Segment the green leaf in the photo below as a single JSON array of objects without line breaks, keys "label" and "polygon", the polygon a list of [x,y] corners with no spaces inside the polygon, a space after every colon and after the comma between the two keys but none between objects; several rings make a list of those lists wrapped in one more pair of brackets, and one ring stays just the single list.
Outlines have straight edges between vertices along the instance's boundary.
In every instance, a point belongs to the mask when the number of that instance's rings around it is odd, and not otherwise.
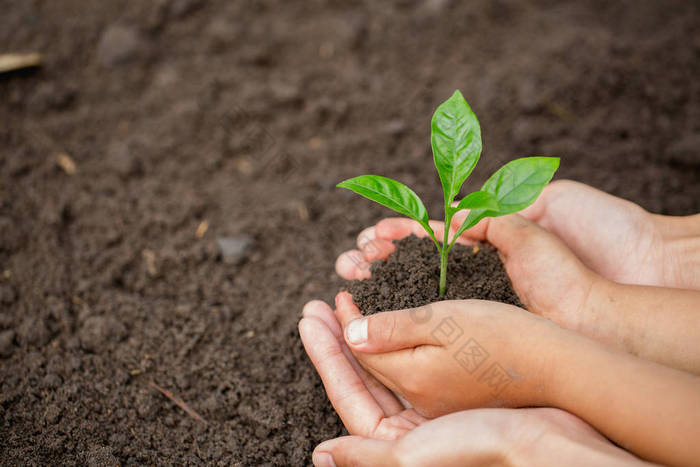
[{"label": "green leaf", "polygon": [[559,166],[560,159],[556,157],[527,157],[514,160],[508,163],[495,172],[483,185],[482,190],[494,195],[498,204],[498,209],[486,208],[480,208],[472,209],[454,238],[458,237],[466,230],[472,227],[485,217],[496,217],[517,212],[534,203],[544,187],[549,183]]},{"label": "green leaf", "polygon": [[474,168],[479,159],[482,147],[480,127],[476,117],[458,89],[453,95],[436,109],[431,122],[431,143],[434,161],[442,184],[446,207],[450,204],[460,191],[462,185]]},{"label": "green leaf", "polygon": [[428,226],[428,214],[424,205],[418,196],[410,188],[403,184],[394,180],[385,177],[374,175],[362,175],[344,181],[338,184],[337,187],[345,188],[352,191],[393,210],[420,222],[424,227]]},{"label": "green leaf", "polygon": [[499,210],[499,204],[497,198],[491,193],[484,191],[478,191],[471,193],[461,200],[454,210],[455,213],[461,210],[468,209],[472,210],[476,209]]}]

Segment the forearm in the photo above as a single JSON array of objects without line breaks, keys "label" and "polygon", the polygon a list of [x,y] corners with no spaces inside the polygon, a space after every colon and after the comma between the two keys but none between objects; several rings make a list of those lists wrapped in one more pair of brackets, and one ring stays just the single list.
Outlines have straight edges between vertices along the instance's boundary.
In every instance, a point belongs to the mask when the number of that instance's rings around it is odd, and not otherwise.
[{"label": "forearm", "polygon": [[547,387],[547,397],[552,405],[568,411],[582,418],[619,445],[645,459],[665,464],[680,465],[693,465],[700,457],[700,446],[697,442],[700,437],[700,381],[695,376],[638,358],[569,332],[562,331],[557,346],[557,355],[552,358],[551,377]]},{"label": "forearm", "polygon": [[624,285],[602,280],[594,285],[589,298],[586,313],[589,318],[588,329],[583,332],[587,335],[639,357],[650,360],[681,370],[700,375],[700,347],[697,343],[700,336],[700,291],[644,286]]}]

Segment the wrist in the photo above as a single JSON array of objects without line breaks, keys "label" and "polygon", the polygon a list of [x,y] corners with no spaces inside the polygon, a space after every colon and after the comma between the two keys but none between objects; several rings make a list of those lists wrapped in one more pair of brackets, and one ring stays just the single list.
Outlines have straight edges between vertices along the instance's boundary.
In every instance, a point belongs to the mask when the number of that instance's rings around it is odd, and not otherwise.
[{"label": "wrist", "polygon": [[630,302],[630,297],[637,293],[638,286],[617,283],[598,276],[593,285],[589,294],[587,305],[581,312],[586,315],[584,328],[579,331],[580,334],[600,343],[613,347],[633,355],[640,355],[640,344],[645,343],[639,340],[638,332],[640,321],[645,319],[639,308]]},{"label": "wrist", "polygon": [[694,236],[700,236],[700,214],[684,216],[669,216],[654,214],[649,214],[651,222],[654,226],[657,232],[666,238]]},{"label": "wrist", "polygon": [[651,215],[652,221],[655,228],[662,240],[663,257],[662,274],[663,286],[670,287],[696,289],[700,289],[700,214],[678,217],[671,216]]},{"label": "wrist", "polygon": [[585,299],[577,313],[580,319],[579,325],[575,331],[593,340],[618,347],[621,343],[626,341],[624,320],[620,310],[617,305],[623,295],[622,286],[595,273],[590,273],[590,287]]},{"label": "wrist", "polygon": [[559,356],[561,347],[570,345],[570,336],[575,338],[579,336],[574,332],[561,327],[553,322],[541,317],[536,317],[538,324],[537,331],[526,329],[529,339],[522,351],[518,352],[518,357],[522,368],[526,368],[527,373],[523,372],[529,381],[519,407],[542,407],[553,406],[552,401],[556,399],[556,394],[552,393],[552,390],[556,391],[557,379],[560,367],[565,367],[570,364]]},{"label": "wrist", "polygon": [[574,410],[577,405],[577,399],[582,396],[586,397],[587,393],[594,390],[588,386],[592,376],[590,369],[596,365],[592,363],[596,358],[596,348],[598,344],[572,331],[562,330],[557,343],[556,351],[552,354],[547,366],[546,384],[544,393],[545,403],[540,405],[565,410],[580,416],[582,415]]},{"label": "wrist", "polygon": [[664,242],[664,259],[663,272],[664,286],[674,288],[681,288],[695,290],[700,289],[700,235],[666,239]]}]

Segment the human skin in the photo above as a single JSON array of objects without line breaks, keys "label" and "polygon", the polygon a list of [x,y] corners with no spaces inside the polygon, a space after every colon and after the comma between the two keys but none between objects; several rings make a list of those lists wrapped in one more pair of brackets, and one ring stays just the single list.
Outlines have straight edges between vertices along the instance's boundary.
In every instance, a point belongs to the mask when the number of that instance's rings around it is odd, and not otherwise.
[{"label": "human skin", "polygon": [[304,345],[322,380],[331,401],[351,435],[324,442],[314,450],[313,462],[317,466],[394,466],[445,465],[559,466],[563,463],[572,467],[594,465],[628,466],[649,465],[612,444],[582,420],[561,410],[548,408],[528,409],[480,409],[464,411],[430,420],[420,415],[412,408],[406,409],[396,396],[360,367],[345,343],[340,325],[330,307],[321,301],[312,301],[305,306],[299,328]]},{"label": "human skin", "polygon": [[519,466],[556,466],[587,467],[592,465],[621,466],[646,466],[651,465],[616,447],[578,418],[558,409],[538,408],[534,409],[478,409],[459,412],[428,421],[395,440],[379,440],[357,436],[347,436],[325,442],[318,446],[313,455],[314,465],[320,467],[432,466],[437,465],[446,467]]},{"label": "human skin", "polygon": [[[695,374],[700,374],[700,346],[695,345],[700,332],[700,320],[696,317],[700,306],[700,291],[665,287],[620,284],[604,277],[589,268],[573,253],[561,239],[538,224],[519,215],[515,214],[497,218],[487,218],[461,236],[457,242],[467,244],[486,240],[498,249],[514,289],[529,311],[547,318],[562,326],[635,355]],[[358,249],[341,254],[336,263],[337,273],[347,279],[370,277],[369,262],[387,257],[395,248],[392,242],[411,234],[426,236],[418,222],[404,218],[389,218],[381,221],[375,226],[364,230],[358,237]],[[443,228],[440,222],[430,221],[435,231],[441,232]]]},{"label": "human skin", "polygon": [[620,283],[700,290],[700,214],[688,216],[667,216],[652,214],[635,204],[581,183],[568,180],[561,180],[548,184],[534,204],[522,212],[523,216],[535,222],[561,239],[572,252],[592,270],[609,280]]},{"label": "human skin", "polygon": [[[511,305],[478,300],[442,301],[418,309],[383,312],[363,318],[348,292],[341,292],[336,299],[336,315],[343,328],[346,343],[362,366],[381,383],[406,399],[419,414],[431,418],[466,409],[480,407],[554,407],[570,412],[588,423],[609,439],[644,459],[670,465],[693,465],[700,456],[700,446],[694,441],[700,438],[700,381],[696,376],[630,355],[560,327],[550,321]],[[468,359],[469,342],[476,343],[488,356],[482,366],[463,365]],[[449,336],[455,328],[463,330],[456,342]],[[451,320],[450,333],[442,332],[444,320]]]}]

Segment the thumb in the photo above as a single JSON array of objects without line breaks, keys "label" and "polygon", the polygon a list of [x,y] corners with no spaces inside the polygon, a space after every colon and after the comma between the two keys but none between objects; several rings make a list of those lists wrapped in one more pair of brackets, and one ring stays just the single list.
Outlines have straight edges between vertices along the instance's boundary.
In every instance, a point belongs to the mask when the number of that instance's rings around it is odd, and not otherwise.
[{"label": "thumb", "polygon": [[346,436],[324,442],[314,450],[312,458],[315,467],[346,467],[350,466],[365,467],[388,467],[398,465],[393,456],[392,446],[394,442],[390,441],[369,439],[358,436]]},{"label": "thumb", "polygon": [[433,312],[431,305],[412,309],[377,313],[373,315],[352,320],[348,322],[344,330],[345,341],[352,350],[368,353],[381,353],[416,347],[422,345],[441,345],[437,338],[433,336],[428,327],[424,324]]},{"label": "thumb", "polygon": [[518,214],[513,214],[504,216],[484,219],[471,229],[466,231],[463,235],[472,240],[483,241],[487,241],[499,250],[499,252],[507,258],[511,254],[532,243],[533,239],[540,237],[547,232],[535,223]]}]

